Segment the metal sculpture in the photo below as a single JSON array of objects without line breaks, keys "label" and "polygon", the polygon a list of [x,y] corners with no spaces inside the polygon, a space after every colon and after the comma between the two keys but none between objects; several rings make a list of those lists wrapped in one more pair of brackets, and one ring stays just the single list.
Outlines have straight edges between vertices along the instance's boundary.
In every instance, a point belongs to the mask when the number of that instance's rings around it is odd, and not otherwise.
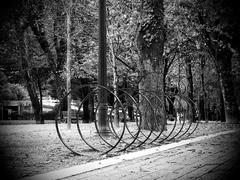
[{"label": "metal sculpture", "polygon": [[[189,136],[197,129],[199,121],[193,122],[189,109],[190,105],[194,103],[187,97],[182,94],[160,94],[156,92],[145,91],[141,90],[134,93],[132,89],[118,89],[119,95],[115,95],[113,90],[104,86],[98,85],[86,85],[78,88],[78,92],[87,87],[92,90],[83,98],[79,98],[78,109],[76,113],[76,126],[70,130],[66,128],[66,121],[60,116],[56,116],[55,123],[58,136],[63,144],[73,153],[79,155],[83,155],[85,151],[91,150],[105,154],[112,152],[118,152],[135,149],[147,145],[158,145],[180,138]],[[107,95],[107,120],[108,124],[106,126],[109,132],[110,133],[104,134],[102,133],[99,126],[99,110],[100,104],[98,96],[100,91]],[[94,116],[91,116],[90,123],[83,123],[84,103],[90,100],[93,100],[93,112]],[[147,127],[143,128],[143,113],[141,110],[141,105],[143,102],[148,104],[148,110],[151,115],[151,119],[147,119]],[[174,108],[174,116],[166,111],[166,107],[164,107],[164,100],[172,104]],[[69,92],[61,101],[58,107],[58,114],[61,114],[62,105],[68,94],[74,92]],[[113,122],[115,117],[119,122],[119,127]],[[171,100],[172,96],[176,97],[173,103]]]}]

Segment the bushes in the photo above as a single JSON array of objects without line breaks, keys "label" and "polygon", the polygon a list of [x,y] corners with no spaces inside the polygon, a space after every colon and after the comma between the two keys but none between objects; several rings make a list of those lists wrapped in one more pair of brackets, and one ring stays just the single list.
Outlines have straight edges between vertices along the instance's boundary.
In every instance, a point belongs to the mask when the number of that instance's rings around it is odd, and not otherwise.
[{"label": "bushes", "polygon": [[51,111],[45,112],[44,111],[43,116],[44,120],[54,120],[56,115],[57,115],[57,112],[54,110]]},{"label": "bushes", "polygon": [[[43,116],[44,120],[54,120],[57,113],[55,112],[57,111],[51,110],[53,111],[43,112]],[[23,112],[21,116],[17,116],[19,117],[16,119],[29,120],[34,120],[34,114],[30,112],[24,111]]]},{"label": "bushes", "polygon": [[[53,111],[43,112],[43,116],[44,120],[54,120],[55,118],[56,113],[53,109]],[[21,119],[26,120],[30,120],[34,119],[34,114],[29,112],[23,112],[21,117],[18,118]]]},{"label": "bushes", "polygon": [[7,79],[6,75],[1,71],[0,72],[0,100],[24,100],[28,98],[28,94],[27,89],[23,86],[19,84],[13,84],[8,82]]},{"label": "bushes", "polygon": [[16,96],[16,100],[23,100],[28,99],[28,92],[26,88],[20,84],[9,84],[9,87],[12,93],[14,93]]},{"label": "bushes", "polygon": [[0,92],[0,96],[1,100],[24,100],[28,98],[28,93],[26,89],[26,88],[19,84],[14,84],[8,83],[4,85],[1,88]]},{"label": "bushes", "polygon": [[18,119],[26,120],[30,120],[34,119],[34,114],[30,112],[26,111],[23,111],[21,117],[20,115]]}]

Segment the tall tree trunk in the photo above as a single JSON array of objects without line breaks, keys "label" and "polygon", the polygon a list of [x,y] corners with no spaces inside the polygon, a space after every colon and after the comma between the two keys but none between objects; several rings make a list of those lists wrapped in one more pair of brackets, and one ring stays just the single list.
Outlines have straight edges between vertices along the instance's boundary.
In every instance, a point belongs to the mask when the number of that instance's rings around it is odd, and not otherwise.
[{"label": "tall tree trunk", "polygon": [[199,111],[200,119],[203,120],[207,120],[206,111],[206,101],[205,103],[206,98],[205,85],[204,72],[205,64],[205,60],[203,56],[200,56],[201,64],[201,89],[199,106],[200,104]]},{"label": "tall tree trunk", "polygon": [[[142,0],[142,21],[139,28],[137,38],[137,42],[139,53],[139,67],[143,77],[139,85],[139,89],[143,91],[149,91],[158,92],[162,86],[160,86],[162,79],[160,72],[161,70],[161,65],[163,64],[162,59],[164,44],[164,27],[163,20],[164,16],[163,11],[163,0]],[[149,103],[142,101],[140,108],[143,118],[142,128],[147,129],[151,128],[155,125],[153,114],[149,107]]]},{"label": "tall tree trunk", "polygon": [[40,78],[38,75],[37,79],[37,83],[39,92],[40,100],[40,123],[43,124],[44,124],[43,109],[43,99],[42,88]]},{"label": "tall tree trunk", "polygon": [[[163,96],[164,96],[165,96],[166,92],[166,78],[167,74],[165,70],[165,68],[166,64],[164,64],[163,72],[162,81],[162,88]],[[167,106],[167,99],[165,97],[163,97],[163,108],[164,112],[166,112]],[[170,102],[169,105],[170,107]]]},{"label": "tall tree trunk", "polygon": [[[87,78],[80,78],[78,79],[73,79],[72,82],[72,91],[74,91],[73,94],[80,98],[80,102],[91,92],[91,88],[89,86],[85,86],[87,85],[92,82],[91,81],[91,80]],[[82,106],[83,106],[83,113],[82,117],[83,123],[89,123],[93,121],[94,121],[95,117],[94,112],[94,98],[95,97],[91,96],[85,101],[84,102]],[[80,88],[80,89],[76,87],[80,87],[83,86],[85,87]]]},{"label": "tall tree trunk", "polygon": [[29,94],[33,109],[34,113],[34,117],[36,121],[37,124],[42,124],[43,122],[41,120],[41,116],[40,114],[41,110],[40,105],[36,91],[36,87],[31,77],[30,75],[29,77],[29,72],[24,72],[24,77],[27,83],[27,87],[28,93]]},{"label": "tall tree trunk", "polygon": [[[53,74],[53,76],[55,80],[53,85],[56,90],[56,94],[55,95],[57,99],[61,99],[63,94],[63,82],[61,76],[60,78],[60,73],[63,69],[65,63],[64,63],[66,59],[65,56],[65,50],[66,46],[65,42],[66,38],[62,37],[60,41],[56,38],[55,31],[58,31],[60,24],[59,25],[59,20],[54,19],[52,15],[50,15],[49,11],[47,14],[45,10],[45,5],[44,1],[38,1],[38,3],[31,2],[35,5],[32,6],[37,6],[35,10],[30,12],[26,18],[28,24],[31,28],[34,34],[37,41],[38,41],[41,48],[47,57],[48,63]],[[54,34],[49,34],[50,30]],[[48,19],[47,21],[45,20]],[[51,19],[53,20],[48,20]],[[49,23],[51,24],[46,24]]]},{"label": "tall tree trunk", "polygon": [[18,35],[19,47],[21,55],[21,67],[23,72],[23,76],[26,82],[28,93],[29,94],[33,109],[34,113],[34,117],[36,121],[37,124],[41,124],[40,108],[41,110],[40,105],[37,93],[37,89],[33,79],[32,76],[29,65],[30,57],[29,44],[28,46],[27,28],[23,28],[22,25],[23,23],[21,21],[16,24],[16,28]]},{"label": "tall tree trunk", "polygon": [[[83,104],[83,122],[86,123],[90,123],[90,120],[92,116],[91,113],[92,113],[91,111],[92,101],[92,97],[89,98],[91,99],[87,99]],[[81,97],[82,99],[87,96],[90,92],[90,87],[86,86],[87,87],[82,88],[82,97]],[[83,84],[87,83],[86,82],[84,78],[83,82],[84,82]]]},{"label": "tall tree trunk", "polygon": [[220,86],[219,95],[220,102],[219,100],[220,104],[220,116],[221,122],[226,122],[225,109],[224,105],[224,101],[222,91]]},{"label": "tall tree trunk", "polygon": [[189,119],[193,122],[195,122],[196,121],[195,116],[195,107],[194,103],[193,99],[194,101],[193,90],[193,81],[192,70],[191,65],[191,61],[188,57],[185,59],[186,67],[186,76],[188,84],[188,89],[187,93],[188,97],[191,101],[190,102],[190,118],[192,119]]},{"label": "tall tree trunk", "polygon": [[66,64],[66,68],[67,84],[66,82],[67,90],[66,88],[68,94],[67,101],[67,126],[69,130],[71,127],[71,103],[72,99],[71,97],[71,93],[68,92],[71,92],[71,30],[70,32],[71,26],[71,12],[72,0],[70,0],[69,3],[69,5],[66,11],[66,16],[67,34],[67,51],[66,60],[67,58]]},{"label": "tall tree trunk", "polygon": [[59,89],[62,85],[61,79],[58,73],[57,65],[57,61],[58,57],[56,52],[53,50],[52,49],[50,44],[47,38],[47,35],[46,35],[43,22],[40,21],[42,20],[36,19],[31,19],[31,21],[29,21],[29,25],[30,25],[33,32],[41,47],[41,48],[46,55],[48,59],[48,61],[50,68],[53,73],[55,80],[55,84],[57,91],[56,96],[59,100],[61,96],[61,92]]},{"label": "tall tree trunk", "polygon": [[163,102],[163,113],[162,118],[163,118],[162,122],[163,120],[162,124],[164,125],[164,131],[167,131],[167,125],[166,127],[167,121],[167,112],[169,113],[169,111],[168,112],[167,109],[167,100],[168,102],[168,106],[170,111],[170,109],[171,105],[173,109],[173,103],[172,103],[166,98],[165,98],[167,86],[166,77],[167,77],[168,69],[166,68],[167,64],[165,62],[164,65],[163,70],[162,81],[162,90],[163,94],[162,92],[163,96],[162,98]]},{"label": "tall tree trunk", "polygon": [[111,40],[109,44],[110,48],[110,51],[112,59],[112,63],[113,79],[113,91],[115,96],[114,97],[114,124],[117,126],[115,127],[119,127],[119,112],[116,96],[118,96],[117,83],[117,72],[116,59],[113,45],[113,41]]},{"label": "tall tree trunk", "polygon": [[90,117],[89,104],[89,100],[86,100],[83,104],[83,123],[90,123]]}]

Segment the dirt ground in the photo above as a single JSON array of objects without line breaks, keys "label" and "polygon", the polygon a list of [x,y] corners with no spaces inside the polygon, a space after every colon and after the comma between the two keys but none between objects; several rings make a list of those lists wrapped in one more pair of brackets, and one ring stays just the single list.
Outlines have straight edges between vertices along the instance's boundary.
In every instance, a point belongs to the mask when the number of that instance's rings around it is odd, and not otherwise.
[{"label": "dirt ground", "polygon": [[[103,159],[112,156],[120,154],[121,153],[117,153],[106,155],[102,155],[99,153],[91,150],[80,138],[73,123],[72,130],[68,131],[65,125],[61,127],[64,135],[70,134],[69,138],[66,138],[66,142],[70,143],[70,146],[76,149],[80,152],[82,152],[81,156],[74,155],[62,144],[57,135],[56,131],[55,124],[45,124],[43,125],[29,124],[23,125],[0,125],[0,160],[2,168],[1,169],[15,174],[16,178],[19,178],[47,172],[68,167],[75,165],[81,164],[99,159]],[[189,138],[233,129],[240,128],[240,125],[234,125],[216,122],[212,122],[206,123],[204,122],[199,124],[196,130]],[[96,133],[90,132],[94,135],[90,137],[92,142],[97,141]],[[148,145],[141,148],[148,148],[152,146]],[[87,130],[91,129],[86,126]],[[128,152],[120,152],[124,154]],[[75,139],[71,137],[77,137]],[[136,151],[140,149],[135,149]]]}]

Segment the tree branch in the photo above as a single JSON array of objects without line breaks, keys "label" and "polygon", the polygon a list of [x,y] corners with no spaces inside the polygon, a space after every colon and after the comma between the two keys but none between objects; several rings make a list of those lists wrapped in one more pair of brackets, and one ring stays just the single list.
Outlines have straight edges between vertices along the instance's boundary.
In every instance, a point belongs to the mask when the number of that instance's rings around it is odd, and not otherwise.
[{"label": "tree branch", "polygon": [[128,68],[135,72],[136,70],[136,68],[131,66],[125,62],[124,63],[124,59],[123,61],[120,57],[116,56],[117,61],[118,60]]}]

